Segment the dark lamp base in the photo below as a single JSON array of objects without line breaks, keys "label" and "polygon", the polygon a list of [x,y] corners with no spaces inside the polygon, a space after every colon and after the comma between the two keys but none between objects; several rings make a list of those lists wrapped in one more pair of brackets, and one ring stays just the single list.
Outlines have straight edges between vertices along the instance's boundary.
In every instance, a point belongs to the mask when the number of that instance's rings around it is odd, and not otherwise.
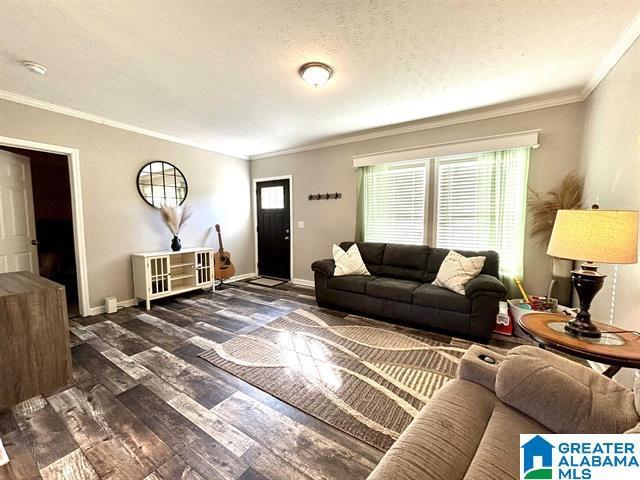
[{"label": "dark lamp base", "polygon": [[568,333],[575,336],[583,337],[592,338],[596,339],[601,337],[601,332],[593,323],[580,321],[576,319],[569,322],[564,326],[564,330]]},{"label": "dark lamp base", "polygon": [[597,271],[597,266],[593,264],[584,264],[581,269],[572,271],[572,283],[578,294],[580,305],[580,309],[576,318],[567,323],[564,328],[567,333],[577,336],[589,338],[601,338],[601,333],[597,327],[591,323],[591,316],[589,312],[592,301],[596,294],[602,287],[606,276]]}]

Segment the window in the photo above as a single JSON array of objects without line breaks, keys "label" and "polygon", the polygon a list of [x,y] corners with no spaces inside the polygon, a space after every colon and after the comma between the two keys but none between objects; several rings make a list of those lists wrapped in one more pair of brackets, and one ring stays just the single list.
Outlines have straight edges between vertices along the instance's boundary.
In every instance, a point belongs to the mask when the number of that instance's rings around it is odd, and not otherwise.
[{"label": "window", "polygon": [[267,187],[261,188],[260,194],[261,202],[261,209],[284,209],[284,186],[275,186],[273,187]]},{"label": "window", "polygon": [[437,171],[436,246],[445,248],[465,250],[494,250],[499,253],[501,274],[509,278],[522,275],[524,240],[524,226],[526,202],[526,183],[528,168],[529,148],[522,148],[493,152],[453,159],[437,159]]},{"label": "window", "polygon": [[424,163],[414,164],[408,165],[384,165],[363,167],[362,192],[362,199],[364,240],[368,242],[402,243],[411,244],[423,244],[424,236],[425,195],[426,181],[426,168]]}]

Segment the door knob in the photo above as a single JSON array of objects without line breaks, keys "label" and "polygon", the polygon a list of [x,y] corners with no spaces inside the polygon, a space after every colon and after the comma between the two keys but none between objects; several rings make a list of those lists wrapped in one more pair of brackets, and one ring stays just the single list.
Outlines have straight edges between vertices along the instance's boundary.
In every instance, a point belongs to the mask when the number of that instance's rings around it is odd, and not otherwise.
[{"label": "door knob", "polygon": [[34,239],[34,240],[31,241],[31,244],[35,246],[39,244],[39,242],[38,241]]},{"label": "door knob", "polygon": [[289,240],[289,236],[285,236],[284,238],[285,240]]}]

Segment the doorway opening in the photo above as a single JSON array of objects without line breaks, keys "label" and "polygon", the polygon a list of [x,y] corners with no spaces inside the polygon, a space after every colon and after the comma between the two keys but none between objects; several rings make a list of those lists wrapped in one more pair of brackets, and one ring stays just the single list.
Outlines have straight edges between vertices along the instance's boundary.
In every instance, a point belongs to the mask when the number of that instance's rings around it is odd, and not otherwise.
[{"label": "doorway opening", "polygon": [[80,314],[77,270],[69,160],[66,155],[14,147],[0,146],[0,164],[5,167],[0,177],[3,217],[10,221],[10,228],[5,228],[0,255],[0,272],[27,270],[65,286],[69,318]]},{"label": "doorway opening", "polygon": [[291,191],[291,176],[254,180],[255,190],[256,242],[257,274],[261,277],[266,277],[287,280],[292,280],[292,266]]}]

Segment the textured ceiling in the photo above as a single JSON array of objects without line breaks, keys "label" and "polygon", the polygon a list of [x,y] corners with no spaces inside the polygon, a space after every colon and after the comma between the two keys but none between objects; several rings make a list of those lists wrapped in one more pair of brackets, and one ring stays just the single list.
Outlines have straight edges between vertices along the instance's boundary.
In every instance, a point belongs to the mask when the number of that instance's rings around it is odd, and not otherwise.
[{"label": "textured ceiling", "polygon": [[[213,150],[246,156],[292,147],[345,133],[532,97],[578,92],[640,9],[640,0],[513,0],[495,1],[473,0],[371,0],[367,1],[295,0],[81,1],[1,0],[0,5],[0,89],[211,146]],[[335,75],[324,88],[312,89],[297,76],[298,66],[309,61],[323,61],[334,67]],[[18,63],[30,59],[48,66],[49,73],[44,78],[30,73]]]}]

